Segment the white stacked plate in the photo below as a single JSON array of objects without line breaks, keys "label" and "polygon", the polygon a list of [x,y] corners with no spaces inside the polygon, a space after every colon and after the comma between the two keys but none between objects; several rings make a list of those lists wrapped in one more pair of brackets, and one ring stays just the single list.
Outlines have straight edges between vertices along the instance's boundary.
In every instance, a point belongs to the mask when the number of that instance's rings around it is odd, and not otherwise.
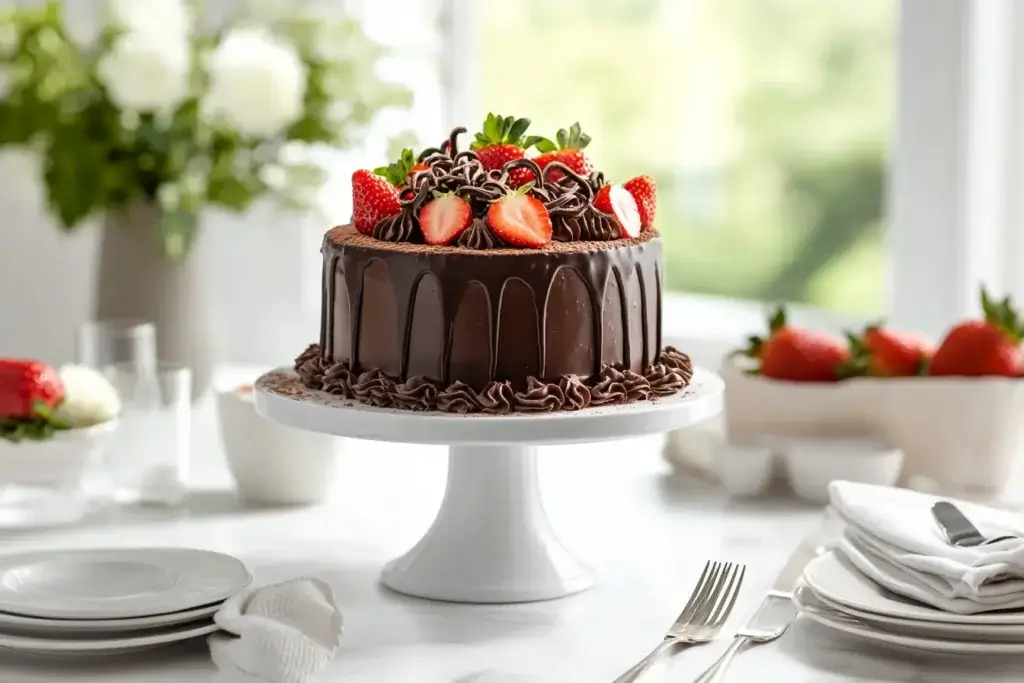
[{"label": "white stacked plate", "polygon": [[1024,654],[1024,611],[1006,611],[967,615],[954,614],[936,609],[897,595],[879,586],[858,571],[835,550],[813,560],[804,570],[802,587],[797,590],[794,599],[805,616],[820,624],[849,634],[892,646],[952,654],[991,655],[1009,655]]},{"label": "white stacked plate", "polygon": [[217,630],[212,618],[223,602],[249,584],[252,576],[238,559],[214,552],[175,548],[139,548],[57,551],[0,556],[0,647],[29,654],[62,655],[115,655],[153,648],[210,634]]}]

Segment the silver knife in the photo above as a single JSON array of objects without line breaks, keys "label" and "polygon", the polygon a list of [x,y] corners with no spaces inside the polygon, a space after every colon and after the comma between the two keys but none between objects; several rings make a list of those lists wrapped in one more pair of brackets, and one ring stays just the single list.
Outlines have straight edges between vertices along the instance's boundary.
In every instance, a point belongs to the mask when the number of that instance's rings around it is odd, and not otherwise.
[{"label": "silver knife", "polygon": [[979,530],[955,505],[946,501],[939,501],[932,506],[932,515],[946,537],[948,543],[956,547],[972,547],[997,543],[1001,541],[1015,539],[1013,535],[1003,535],[988,539]]},{"label": "silver knife", "polygon": [[796,617],[799,611],[792,599],[805,567],[822,552],[821,532],[817,532],[803,540],[790,556],[757,609],[742,628],[737,631],[731,644],[718,660],[695,679],[695,683],[718,683],[723,680],[727,668],[734,655],[748,643],[762,643],[774,640],[781,636]]},{"label": "silver knife", "polygon": [[932,515],[945,535],[949,544],[955,546],[974,546],[984,544],[985,538],[977,528],[963,514],[955,505],[945,501],[935,502],[932,508]]}]

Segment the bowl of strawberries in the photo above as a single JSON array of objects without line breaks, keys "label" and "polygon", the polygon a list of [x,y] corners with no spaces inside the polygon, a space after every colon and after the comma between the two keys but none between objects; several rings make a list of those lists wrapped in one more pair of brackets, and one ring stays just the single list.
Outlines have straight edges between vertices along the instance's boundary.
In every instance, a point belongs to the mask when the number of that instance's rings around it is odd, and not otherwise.
[{"label": "bowl of strawberries", "polygon": [[0,494],[13,487],[53,489],[73,489],[77,487],[91,457],[116,428],[121,403],[112,385],[100,374],[86,367],[70,365],[57,370],[37,360],[0,358]]},{"label": "bowl of strawberries", "polygon": [[1002,491],[1009,479],[1017,456],[1024,444],[1024,352],[1021,348],[1024,327],[1009,298],[995,299],[981,290],[982,317],[954,324],[937,343],[919,335],[877,324],[842,338],[789,324],[782,308],[773,313],[764,337],[753,337],[725,363],[722,373],[726,383],[724,420],[728,440],[737,443],[760,443],[778,437],[815,438],[864,437],[881,440],[905,452],[900,482],[964,494],[994,495]]}]

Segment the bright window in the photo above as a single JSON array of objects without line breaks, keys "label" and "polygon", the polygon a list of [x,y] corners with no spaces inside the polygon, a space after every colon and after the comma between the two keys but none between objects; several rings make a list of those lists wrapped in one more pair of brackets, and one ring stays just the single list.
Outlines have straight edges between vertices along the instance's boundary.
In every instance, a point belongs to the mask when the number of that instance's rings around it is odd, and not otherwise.
[{"label": "bright window", "polygon": [[532,132],[550,136],[578,119],[593,138],[590,150],[597,166],[614,182],[645,172],[655,177],[659,187],[659,224],[666,248],[666,284],[671,290],[748,299],[797,302],[842,312],[875,316],[888,312],[887,271],[883,205],[893,113],[894,45],[898,4],[890,0],[612,0],[516,0],[495,11],[477,8],[479,63],[473,68],[478,82],[473,126],[489,111],[532,118]]}]

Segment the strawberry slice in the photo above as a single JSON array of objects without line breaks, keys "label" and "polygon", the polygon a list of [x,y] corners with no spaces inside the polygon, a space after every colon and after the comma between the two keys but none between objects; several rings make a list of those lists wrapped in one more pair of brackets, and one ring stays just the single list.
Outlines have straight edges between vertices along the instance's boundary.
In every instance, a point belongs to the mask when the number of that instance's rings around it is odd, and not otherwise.
[{"label": "strawberry slice", "polygon": [[649,176],[644,175],[636,177],[624,183],[623,187],[633,196],[637,203],[642,227],[647,228],[653,225],[656,217],[657,199],[657,189],[655,181]]},{"label": "strawberry slice", "polygon": [[446,245],[455,240],[472,223],[472,213],[470,205],[467,201],[453,194],[435,193],[435,198],[422,208],[419,215],[419,219],[421,231],[427,244],[434,245]]},{"label": "strawberry slice", "polygon": [[487,222],[495,234],[510,246],[533,248],[540,248],[550,243],[552,238],[552,226],[550,217],[546,208],[539,200],[527,194],[532,183],[506,195],[491,205],[487,214]]},{"label": "strawberry slice", "polygon": [[352,174],[353,208],[353,224],[360,233],[372,236],[376,224],[382,219],[398,214],[400,209],[398,189],[386,178],[361,168]]},{"label": "strawberry slice", "polygon": [[623,238],[632,238],[640,235],[641,225],[641,220],[637,202],[629,192],[621,185],[610,185],[607,197],[611,207],[611,212],[620,226]]},{"label": "strawberry slice", "polygon": [[593,203],[594,208],[604,213],[610,214],[614,212],[611,204],[610,195],[611,185],[603,185],[599,189],[594,198]]}]

